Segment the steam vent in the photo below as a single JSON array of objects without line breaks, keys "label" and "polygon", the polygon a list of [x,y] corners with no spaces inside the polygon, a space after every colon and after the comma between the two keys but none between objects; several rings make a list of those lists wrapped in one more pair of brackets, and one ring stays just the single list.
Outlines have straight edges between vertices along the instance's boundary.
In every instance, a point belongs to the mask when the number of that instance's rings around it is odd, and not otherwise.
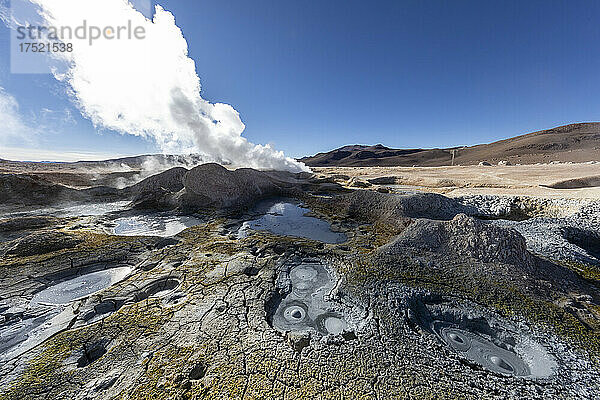
[{"label": "steam vent", "polygon": [[180,166],[121,189],[106,187],[92,189],[18,174],[0,175],[2,191],[11,195],[3,205],[0,227],[0,399],[595,399],[600,398],[600,262],[597,251],[600,235],[600,202],[589,200],[486,195],[448,196],[403,189],[389,177],[356,188],[357,179],[321,173],[262,172],[251,169],[230,170],[216,164],[205,164],[189,169]]}]

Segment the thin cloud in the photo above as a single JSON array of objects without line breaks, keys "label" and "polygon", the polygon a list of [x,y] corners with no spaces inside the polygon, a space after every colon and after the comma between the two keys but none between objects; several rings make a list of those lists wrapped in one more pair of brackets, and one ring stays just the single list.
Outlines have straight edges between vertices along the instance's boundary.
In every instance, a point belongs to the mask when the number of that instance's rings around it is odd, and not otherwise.
[{"label": "thin cloud", "polygon": [[57,151],[42,149],[15,147],[2,147],[0,150],[0,158],[5,160],[43,162],[44,161],[63,162],[92,161],[105,160],[129,156],[132,154],[118,154],[107,152],[97,152],[70,150],[64,151]]},{"label": "thin cloud", "polygon": [[19,111],[19,105],[17,101],[13,96],[6,92],[4,88],[0,86],[0,121],[2,121],[2,127],[0,130],[0,144],[5,145],[12,143],[22,143],[32,144],[36,131],[26,124]]}]

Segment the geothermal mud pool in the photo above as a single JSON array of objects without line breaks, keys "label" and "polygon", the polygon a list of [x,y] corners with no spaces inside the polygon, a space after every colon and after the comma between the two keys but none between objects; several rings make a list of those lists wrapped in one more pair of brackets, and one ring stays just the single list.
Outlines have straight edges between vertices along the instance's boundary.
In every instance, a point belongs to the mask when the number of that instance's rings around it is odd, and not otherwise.
[{"label": "geothermal mud pool", "polygon": [[432,328],[448,346],[468,359],[494,372],[510,375],[521,376],[529,376],[530,372],[529,367],[514,353],[501,348],[493,343],[474,333],[460,329],[439,321],[432,323]]},{"label": "geothermal mud pool", "polygon": [[348,329],[348,325],[340,311],[340,307],[327,299],[335,286],[335,282],[322,264],[317,261],[301,263],[280,275],[280,279],[285,285],[289,285],[289,292],[278,306],[273,317],[273,326],[283,332],[288,331],[300,332],[313,330],[325,334],[340,334]]},{"label": "geothermal mud pool", "polygon": [[319,241],[326,243],[344,243],[348,238],[342,233],[332,231],[330,226],[327,222],[314,217],[305,216],[310,210],[288,202],[279,202],[269,207],[265,215],[253,221],[244,222],[239,232],[239,236],[242,238],[248,235],[249,230],[265,230],[278,235],[301,237]]},{"label": "geothermal mud pool", "polygon": [[0,360],[10,360],[38,345],[63,329],[74,317],[74,310],[71,303],[92,295],[122,280],[131,273],[132,269],[128,267],[119,267],[90,273],[55,284],[35,294],[24,311],[14,310],[22,313],[22,319],[14,320],[0,326]]},{"label": "geothermal mud pool", "polygon": [[131,268],[127,267],[122,267],[94,272],[59,283],[44,290],[36,294],[31,301],[31,306],[42,305],[65,305],[98,292],[124,279],[131,272]]}]

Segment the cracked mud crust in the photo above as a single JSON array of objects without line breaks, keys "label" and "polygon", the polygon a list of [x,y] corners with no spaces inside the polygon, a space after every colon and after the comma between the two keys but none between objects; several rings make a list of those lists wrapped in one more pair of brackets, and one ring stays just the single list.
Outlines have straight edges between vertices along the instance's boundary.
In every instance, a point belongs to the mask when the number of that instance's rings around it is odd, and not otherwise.
[{"label": "cracked mud crust", "polygon": [[[66,319],[55,333],[15,359],[0,361],[0,399],[346,399],[418,399],[593,398],[600,396],[600,296],[593,264],[570,264],[533,252],[522,235],[493,221],[481,221],[466,215],[478,215],[471,205],[436,195],[398,196],[360,191],[328,198],[304,196],[300,199],[314,214],[346,234],[348,242],[333,244],[256,230],[240,240],[234,231],[246,217],[238,215],[207,214],[207,222],[185,230],[171,240],[149,237],[120,237],[94,233],[93,226],[66,220],[53,221],[66,236],[53,237],[60,243],[41,254],[10,254],[0,262],[0,308],[5,326],[29,319],[28,302],[43,289],[86,273],[127,265],[134,270],[124,279],[65,308]],[[322,265],[332,279],[318,304],[320,315],[335,315],[346,323],[338,334],[325,334],[326,330],[279,328],[272,323],[278,306],[296,298],[288,295],[298,286],[283,279],[297,265]],[[516,363],[523,362],[522,376],[492,370],[479,359],[448,345],[440,335],[438,325],[475,338]],[[30,234],[42,235],[50,229],[46,225],[7,237],[10,247]],[[541,208],[527,204],[527,210]]]}]

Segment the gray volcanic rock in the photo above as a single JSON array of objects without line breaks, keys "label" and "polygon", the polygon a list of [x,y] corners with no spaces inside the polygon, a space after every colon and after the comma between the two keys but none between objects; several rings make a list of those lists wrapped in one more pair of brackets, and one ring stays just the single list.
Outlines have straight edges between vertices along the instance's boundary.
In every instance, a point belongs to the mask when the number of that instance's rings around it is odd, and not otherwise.
[{"label": "gray volcanic rock", "polygon": [[169,209],[177,207],[173,199],[173,195],[184,188],[184,178],[188,171],[185,167],[177,167],[149,177],[134,185],[122,190],[122,193],[132,197],[132,204],[133,208],[142,209]]},{"label": "gray volcanic rock", "polygon": [[123,190],[124,192],[138,195],[155,191],[162,188],[163,189],[170,192],[178,192],[184,188],[184,178],[188,171],[186,168],[180,167],[172,168],[163,172],[149,177],[138,183]]},{"label": "gray volcanic rock", "polygon": [[26,230],[44,228],[54,224],[57,222],[56,218],[43,216],[31,216],[33,217],[28,217],[8,218],[0,220],[0,232],[16,232]]},{"label": "gray volcanic rock", "polygon": [[397,182],[397,178],[394,176],[383,176],[385,177],[380,177],[366,180],[370,183],[376,185],[385,185],[394,184]]}]

